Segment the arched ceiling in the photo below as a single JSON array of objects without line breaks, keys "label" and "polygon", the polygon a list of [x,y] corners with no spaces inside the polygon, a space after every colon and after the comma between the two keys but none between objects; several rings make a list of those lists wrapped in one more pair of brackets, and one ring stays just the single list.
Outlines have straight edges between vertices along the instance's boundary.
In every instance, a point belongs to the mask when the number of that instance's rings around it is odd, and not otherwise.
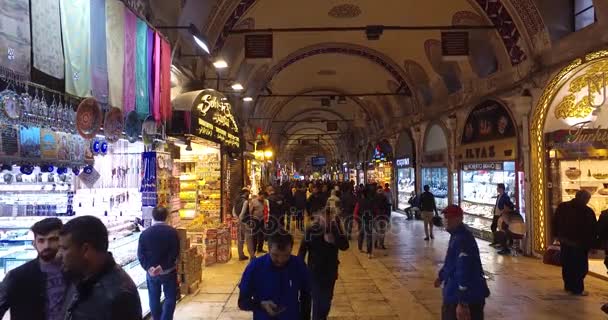
[{"label": "arched ceiling", "polygon": [[[412,123],[426,115],[440,114],[450,101],[461,101],[477,80],[507,72],[525,62],[539,50],[540,45],[531,41],[547,32],[533,0],[384,0],[380,1],[364,0],[288,0],[216,0],[202,1],[186,0],[180,20],[182,24],[197,14],[201,15],[196,22],[214,45],[214,55],[225,58],[230,66],[229,71],[222,71],[222,77],[242,83],[246,89],[245,95],[254,96],[254,102],[244,103],[235,98],[235,110],[247,126],[243,132],[254,132],[257,127],[271,134],[272,141],[279,149],[279,157],[292,160],[313,153],[323,154],[334,160],[354,155],[371,142],[370,138],[399,123]],[[493,25],[496,29],[470,30],[471,53],[467,60],[445,61],[441,55],[441,30],[384,31],[379,40],[368,40],[364,31],[340,32],[273,32],[273,59],[245,60],[244,55],[244,35],[230,32],[239,29],[362,27],[370,25],[400,26],[450,26]],[[327,121],[337,121],[337,132],[327,132]],[[335,97],[330,106],[322,106],[321,99]],[[204,73],[214,75],[215,71],[209,65]],[[312,145],[301,141],[318,139]],[[340,95],[347,95],[347,99],[338,101]]]}]

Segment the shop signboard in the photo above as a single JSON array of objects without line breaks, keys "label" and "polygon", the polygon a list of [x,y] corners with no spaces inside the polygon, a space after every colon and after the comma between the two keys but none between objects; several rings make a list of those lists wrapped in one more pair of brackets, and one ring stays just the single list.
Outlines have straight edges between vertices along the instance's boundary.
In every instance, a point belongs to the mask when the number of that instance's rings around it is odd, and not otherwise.
[{"label": "shop signboard", "polygon": [[229,152],[237,152],[241,150],[241,144],[239,136],[239,129],[232,111],[231,105],[223,94],[217,91],[211,89],[207,89],[201,91],[195,99],[193,103],[192,112],[192,127],[194,130],[194,135],[223,145]]},{"label": "shop signboard", "polygon": [[499,171],[503,170],[503,163],[501,162],[487,162],[485,163],[471,163],[463,164],[463,170],[468,171],[486,170],[495,171]]},{"label": "shop signboard", "polygon": [[401,158],[403,159],[398,159],[396,160],[396,164],[397,168],[402,168],[409,167],[411,165],[410,162],[410,158]]},{"label": "shop signboard", "polygon": [[461,161],[481,161],[504,160],[512,160],[516,159],[517,153],[517,141],[515,125],[506,107],[494,100],[487,100],[475,107],[471,112],[466,120],[462,136],[461,145],[459,148],[458,157]]}]

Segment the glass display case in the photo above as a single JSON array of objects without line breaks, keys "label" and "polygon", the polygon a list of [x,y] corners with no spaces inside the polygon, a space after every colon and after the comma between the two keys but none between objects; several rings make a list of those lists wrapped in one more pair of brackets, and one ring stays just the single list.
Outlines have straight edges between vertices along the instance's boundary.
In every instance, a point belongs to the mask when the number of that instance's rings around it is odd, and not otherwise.
[{"label": "glass display case", "polygon": [[375,183],[384,186],[387,182],[390,186],[392,183],[393,168],[392,163],[387,161],[388,162],[381,162],[368,165],[370,166],[367,172],[367,183],[372,184],[370,183]]},{"label": "glass display case", "polygon": [[440,210],[448,206],[448,171],[446,167],[428,167],[426,168],[422,168],[421,172],[422,176],[421,182],[421,186],[430,185],[430,192],[435,196],[437,209]]},{"label": "glass display case", "polygon": [[490,228],[494,214],[494,209],[497,197],[497,185],[501,183],[505,184],[507,194],[514,203],[516,200],[516,174],[514,162],[502,162],[498,163],[485,163],[463,164],[461,175],[461,205],[465,213],[465,222],[472,228],[483,231],[490,232]]},{"label": "glass display case", "polygon": [[415,169],[411,167],[404,168],[397,168],[397,209],[404,210],[410,206],[408,202],[412,194],[415,190]]},{"label": "glass display case", "polygon": [[561,201],[567,201],[572,200],[578,190],[587,190],[591,195],[591,199],[587,205],[592,208],[598,218],[602,211],[608,209],[608,160],[588,160],[564,160],[560,161]]}]

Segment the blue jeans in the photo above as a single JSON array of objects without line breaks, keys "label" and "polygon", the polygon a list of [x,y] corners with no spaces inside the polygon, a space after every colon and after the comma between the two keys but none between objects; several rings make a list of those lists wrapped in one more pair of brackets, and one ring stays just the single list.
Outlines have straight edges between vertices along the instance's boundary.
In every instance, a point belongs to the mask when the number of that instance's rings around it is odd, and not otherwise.
[{"label": "blue jeans", "polygon": [[[149,299],[149,303],[153,320],[172,320],[177,300],[177,274],[175,270],[173,272],[163,275],[152,277],[147,273],[147,283]],[[164,302],[161,307],[160,295],[161,297],[161,287],[163,291],[165,298]]]},{"label": "blue jeans", "polygon": [[312,320],[326,320],[330,312],[334,292],[335,280],[328,283],[322,283],[316,279],[312,281]]}]

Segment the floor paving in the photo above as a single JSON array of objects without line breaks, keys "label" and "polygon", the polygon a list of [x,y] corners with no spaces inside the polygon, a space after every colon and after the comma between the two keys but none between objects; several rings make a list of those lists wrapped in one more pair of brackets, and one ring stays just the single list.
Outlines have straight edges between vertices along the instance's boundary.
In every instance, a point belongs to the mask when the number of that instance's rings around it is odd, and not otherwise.
[{"label": "floor paving", "polygon": [[[436,230],[435,239],[429,242],[423,240],[424,233],[421,221],[408,221],[398,216],[393,223],[393,231],[387,238],[387,250],[377,250],[373,259],[359,252],[355,241],[351,241],[351,249],[340,254],[341,262],[330,319],[414,319],[419,320],[440,319],[441,302],[441,291],[433,287],[433,282],[440,267],[448,244],[449,234],[442,230]],[[539,259],[520,256],[501,256],[484,241],[478,240],[483,264],[492,294],[486,303],[486,319],[549,320],[568,319],[608,319],[600,310],[600,305],[608,300],[608,282],[592,277],[586,277],[586,287],[590,294],[586,297],[576,297],[568,295],[562,289],[561,268],[543,264]],[[235,260],[205,268],[200,292],[187,297],[178,304],[175,319],[181,320],[226,319],[252,319],[251,313],[240,311],[237,305],[239,280],[246,263]]]}]

